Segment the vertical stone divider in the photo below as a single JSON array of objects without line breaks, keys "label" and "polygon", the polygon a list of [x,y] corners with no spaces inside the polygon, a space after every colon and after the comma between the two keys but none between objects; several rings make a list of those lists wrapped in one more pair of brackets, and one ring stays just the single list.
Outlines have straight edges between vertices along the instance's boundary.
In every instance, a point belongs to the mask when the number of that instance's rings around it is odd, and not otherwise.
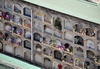
[{"label": "vertical stone divider", "polygon": [[[41,24],[42,22],[42,26],[41,30],[42,28],[41,32],[44,33],[44,24],[45,26],[44,22],[43,18],[44,20],[44,14],[42,14],[42,19]],[[41,8],[39,7],[40,12],[41,10]]]},{"label": "vertical stone divider", "polygon": [[33,19],[33,9],[31,9],[31,63],[33,60],[33,36],[34,38],[33,33],[33,22],[34,24]]},{"label": "vertical stone divider", "polygon": [[[22,46],[21,44],[23,51],[22,56],[24,59],[24,39],[25,41],[24,36],[22,40]],[[23,32],[24,34],[24,29]]]},{"label": "vertical stone divider", "polygon": [[64,26],[65,22],[66,21],[62,19],[62,40],[64,40],[65,36]]},{"label": "vertical stone divider", "polygon": [[52,29],[52,37],[54,37],[54,30],[55,32],[54,21],[55,17],[53,15],[52,26],[53,26]]},{"label": "vertical stone divider", "polygon": [[84,35],[84,59],[88,58],[87,57],[87,56],[86,53],[87,55],[86,48],[86,42],[87,38],[85,36],[87,35]]},{"label": "vertical stone divider", "polygon": [[[42,28],[41,32],[44,33],[44,25],[46,25],[42,23]],[[42,16],[42,18],[43,18],[43,17]]]},{"label": "vertical stone divider", "polygon": [[76,49],[75,51],[76,47],[74,42],[74,38],[76,35],[73,31],[72,36],[73,34],[73,45],[72,43],[73,47],[73,55],[75,55]]},{"label": "vertical stone divider", "polygon": [[[2,32],[4,35],[4,23],[2,18],[1,20],[3,25]],[[5,40],[4,39],[2,40],[3,46],[3,51],[4,53],[4,49],[5,45],[4,47],[5,43]]]},{"label": "vertical stone divider", "polygon": [[[24,32],[25,28],[23,27],[24,25],[23,26],[24,22],[23,20],[24,18],[23,12],[25,11],[23,10],[24,6],[22,2],[20,3],[22,8],[21,9],[21,14],[20,14],[22,17],[22,25],[21,23],[22,27],[22,31],[23,29],[21,40],[22,38],[22,47],[21,47],[23,51],[22,52],[22,56],[24,59],[24,50],[25,52],[24,47],[24,39],[25,41],[24,36],[24,34],[25,30]],[[14,10],[14,7],[13,8]]]},{"label": "vertical stone divider", "polygon": [[[3,19],[1,19],[2,25],[3,23],[2,34],[4,34],[4,24]],[[5,40],[3,38],[2,42],[3,46],[3,53],[4,51]]]},{"label": "vertical stone divider", "polygon": [[14,57],[15,55],[15,48],[16,47],[12,46],[13,53],[12,54]]},{"label": "vertical stone divider", "polygon": [[98,52],[97,54],[98,50],[97,43],[98,43],[97,36],[97,30],[95,30],[95,38],[94,43],[95,41],[95,47],[94,45],[95,49],[95,56],[97,56]]}]

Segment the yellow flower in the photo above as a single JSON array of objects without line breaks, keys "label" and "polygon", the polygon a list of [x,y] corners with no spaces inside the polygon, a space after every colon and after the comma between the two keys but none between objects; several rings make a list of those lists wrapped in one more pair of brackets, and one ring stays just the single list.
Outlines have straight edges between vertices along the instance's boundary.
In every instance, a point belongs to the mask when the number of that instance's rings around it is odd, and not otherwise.
[{"label": "yellow flower", "polygon": [[51,45],[51,47],[54,47],[54,45]]},{"label": "yellow flower", "polygon": [[41,12],[37,12],[37,14],[41,16],[43,14]]},{"label": "yellow flower", "polygon": [[53,44],[56,45],[56,43]]}]

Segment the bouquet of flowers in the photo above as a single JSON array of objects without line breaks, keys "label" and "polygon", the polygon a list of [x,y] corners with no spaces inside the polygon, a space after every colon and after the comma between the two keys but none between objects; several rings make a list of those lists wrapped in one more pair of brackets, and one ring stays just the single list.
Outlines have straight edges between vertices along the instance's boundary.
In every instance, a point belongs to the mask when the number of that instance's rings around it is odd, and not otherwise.
[{"label": "bouquet of flowers", "polygon": [[14,40],[13,38],[9,38],[8,41],[8,43],[9,41],[12,45]]},{"label": "bouquet of flowers", "polygon": [[17,34],[22,35],[22,30],[19,30],[18,29]]}]

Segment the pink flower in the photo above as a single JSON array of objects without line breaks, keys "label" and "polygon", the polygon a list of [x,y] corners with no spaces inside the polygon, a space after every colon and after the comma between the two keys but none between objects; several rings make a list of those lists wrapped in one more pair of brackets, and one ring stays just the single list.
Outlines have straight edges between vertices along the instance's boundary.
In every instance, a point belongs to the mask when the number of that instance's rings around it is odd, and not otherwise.
[{"label": "pink flower", "polygon": [[90,46],[89,48],[91,48]]}]

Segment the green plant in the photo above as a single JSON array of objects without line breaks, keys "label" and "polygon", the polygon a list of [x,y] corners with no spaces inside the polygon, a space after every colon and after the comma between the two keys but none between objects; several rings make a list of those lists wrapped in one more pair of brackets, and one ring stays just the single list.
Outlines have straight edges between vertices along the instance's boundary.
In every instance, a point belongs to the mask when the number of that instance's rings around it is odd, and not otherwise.
[{"label": "green plant", "polygon": [[73,52],[73,48],[71,46],[69,49],[69,52]]},{"label": "green plant", "polygon": [[60,18],[57,18],[55,21],[55,25],[54,26],[60,30],[62,30],[62,27]]}]

